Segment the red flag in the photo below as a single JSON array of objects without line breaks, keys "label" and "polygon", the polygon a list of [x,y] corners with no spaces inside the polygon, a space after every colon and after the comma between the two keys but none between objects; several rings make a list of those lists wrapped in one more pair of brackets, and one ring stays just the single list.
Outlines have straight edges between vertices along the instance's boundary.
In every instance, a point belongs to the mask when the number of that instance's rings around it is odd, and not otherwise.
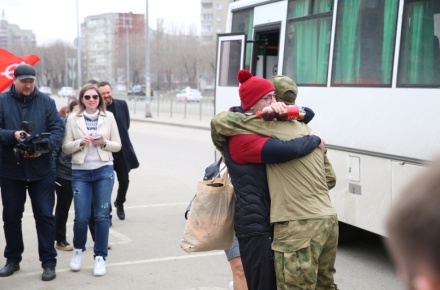
[{"label": "red flag", "polygon": [[12,84],[13,80],[13,74],[16,66],[20,64],[25,63],[31,65],[33,65],[41,59],[37,56],[33,55],[20,56],[16,56],[7,51],[3,49],[0,49],[0,93],[2,92]]}]

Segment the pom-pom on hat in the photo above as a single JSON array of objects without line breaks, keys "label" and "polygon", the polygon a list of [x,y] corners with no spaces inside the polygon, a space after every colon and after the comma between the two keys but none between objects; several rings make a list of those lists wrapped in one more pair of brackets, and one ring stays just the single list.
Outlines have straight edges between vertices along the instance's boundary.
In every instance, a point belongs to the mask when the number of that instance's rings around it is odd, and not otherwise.
[{"label": "pom-pom on hat", "polygon": [[249,71],[245,70],[239,70],[237,77],[240,84],[241,84],[239,88],[239,93],[242,104],[242,110],[245,111],[249,110],[255,103],[271,91],[275,91],[275,87],[273,86],[271,82],[263,78],[257,76],[253,76]]}]

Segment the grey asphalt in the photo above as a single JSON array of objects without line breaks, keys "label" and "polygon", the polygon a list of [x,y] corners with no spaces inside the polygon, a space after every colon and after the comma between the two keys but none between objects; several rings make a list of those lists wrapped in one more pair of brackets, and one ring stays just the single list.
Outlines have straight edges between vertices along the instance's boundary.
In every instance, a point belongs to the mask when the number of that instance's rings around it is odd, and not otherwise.
[{"label": "grey asphalt", "polygon": [[[157,117],[146,118],[138,114],[133,114],[130,135],[141,160],[141,168],[132,171],[129,196],[126,206],[127,220],[121,221],[114,216],[109,239],[112,245],[106,265],[108,274],[102,277],[93,277],[93,246],[89,235],[83,266],[80,272],[71,273],[68,266],[72,252],[58,252],[57,278],[49,283],[41,281],[42,270],[39,263],[35,227],[29,201],[27,202],[23,220],[23,226],[25,250],[20,270],[10,277],[0,278],[0,289],[120,289],[127,290],[136,289],[169,290],[227,290],[227,285],[232,278],[230,268],[223,251],[187,254],[180,249],[179,243],[185,224],[183,214],[189,201],[193,196],[196,183],[202,176],[205,168],[213,159],[213,147],[210,140],[209,120],[200,120],[195,116],[186,119]],[[382,247],[375,243],[363,242],[340,246],[336,263],[337,268],[336,281],[341,289],[365,290],[370,289],[403,289]],[[68,225],[68,241],[72,242],[73,211],[70,211]],[[0,231],[0,250],[4,249],[3,231]],[[0,256],[0,268],[6,261]]]},{"label": "grey asphalt", "polygon": [[196,116],[192,116],[185,119],[183,118],[178,118],[156,117],[155,118],[154,113],[152,117],[146,117],[141,114],[131,114],[131,120],[134,121],[151,123],[155,124],[168,125],[172,126],[189,128],[194,129],[206,130],[210,130],[210,119],[199,120]]},{"label": "grey asphalt", "polygon": [[[232,277],[231,272],[223,251],[217,251],[187,254],[179,248],[179,241],[185,225],[183,213],[194,192],[197,182],[203,175],[204,166],[208,165],[206,160],[212,160],[213,156],[209,138],[209,120],[152,118],[133,115],[130,134],[141,162],[141,168],[134,170],[130,176],[130,194],[126,207],[127,219],[121,222],[113,211],[113,225],[110,229],[109,241],[112,245],[106,265],[107,275],[100,277],[93,277],[93,243],[89,235],[81,271],[72,274],[68,265],[73,252],[58,251],[57,277],[54,281],[46,282],[41,281],[42,270],[38,258],[38,251],[34,220],[29,199],[26,204],[22,222],[25,248],[20,270],[10,277],[0,278],[0,289],[119,289],[188,290],[227,290],[227,286]],[[183,148],[193,147],[194,151],[189,157],[180,152],[175,152],[183,159],[176,159],[177,168],[168,168],[173,160],[172,154],[160,165],[162,156],[166,155],[169,146],[173,147],[175,143],[180,143]],[[72,206],[67,224],[68,232],[68,241],[72,244],[73,210]],[[168,185],[161,185],[169,179],[168,173],[172,173],[177,177]],[[5,242],[2,230],[0,233],[0,250],[4,250]],[[186,156],[193,160],[195,156],[200,156],[200,160],[188,163]],[[0,267],[4,265],[5,259],[0,257]],[[114,201],[116,184],[112,195]],[[143,142],[148,142],[148,146],[143,146]],[[154,142],[144,141],[151,138]]]}]

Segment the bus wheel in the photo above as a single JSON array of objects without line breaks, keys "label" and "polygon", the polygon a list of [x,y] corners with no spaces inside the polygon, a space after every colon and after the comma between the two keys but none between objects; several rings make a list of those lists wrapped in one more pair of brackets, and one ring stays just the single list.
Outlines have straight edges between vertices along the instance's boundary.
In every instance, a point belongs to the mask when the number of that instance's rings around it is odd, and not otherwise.
[{"label": "bus wheel", "polygon": [[339,244],[351,242],[355,240],[358,232],[358,229],[355,227],[345,223],[339,221],[339,225],[338,223],[339,229],[339,239],[338,237]]}]

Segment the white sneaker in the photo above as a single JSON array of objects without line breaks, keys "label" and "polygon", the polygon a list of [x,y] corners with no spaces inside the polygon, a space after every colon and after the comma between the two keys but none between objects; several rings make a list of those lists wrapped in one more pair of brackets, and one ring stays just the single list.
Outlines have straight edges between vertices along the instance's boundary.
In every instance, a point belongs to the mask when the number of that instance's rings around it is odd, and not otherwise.
[{"label": "white sneaker", "polygon": [[72,271],[78,271],[81,269],[83,253],[82,249],[74,249],[72,258],[70,263],[70,267]]},{"label": "white sneaker", "polygon": [[94,276],[102,276],[106,274],[105,263],[105,261],[102,256],[97,256],[95,257],[94,272]]}]

